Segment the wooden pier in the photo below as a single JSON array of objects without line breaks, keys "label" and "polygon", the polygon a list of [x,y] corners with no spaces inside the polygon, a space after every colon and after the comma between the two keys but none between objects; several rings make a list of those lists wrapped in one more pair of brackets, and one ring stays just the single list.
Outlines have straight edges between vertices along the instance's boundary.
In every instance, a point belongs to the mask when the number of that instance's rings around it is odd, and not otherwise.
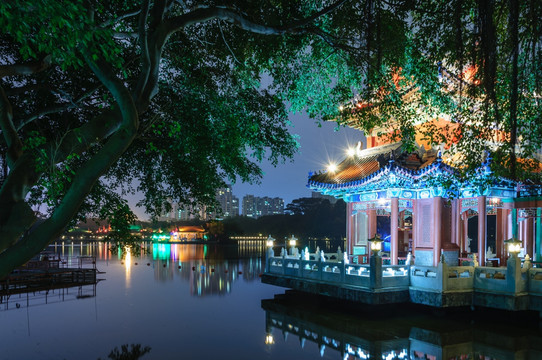
[{"label": "wooden pier", "polygon": [[64,266],[67,262],[55,256],[41,254],[40,258],[30,261],[22,267],[15,270],[5,278],[0,281],[0,299],[16,294],[26,293],[30,291],[34,292],[81,285],[96,284],[97,279],[96,258],[89,256],[83,256],[77,257],[77,267],[70,267]]}]

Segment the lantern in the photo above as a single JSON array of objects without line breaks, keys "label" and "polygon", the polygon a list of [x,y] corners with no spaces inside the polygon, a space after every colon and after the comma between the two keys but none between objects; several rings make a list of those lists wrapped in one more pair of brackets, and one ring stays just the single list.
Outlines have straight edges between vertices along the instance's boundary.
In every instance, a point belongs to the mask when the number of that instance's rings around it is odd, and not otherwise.
[{"label": "lantern", "polygon": [[521,248],[522,242],[516,238],[510,238],[510,239],[503,241],[507,244],[508,252],[512,255],[518,256],[517,255],[521,250]]},{"label": "lantern", "polygon": [[375,234],[375,236],[367,241],[371,242],[370,243],[371,250],[374,256],[378,255],[382,248],[382,244],[383,240],[381,239],[380,234]]}]

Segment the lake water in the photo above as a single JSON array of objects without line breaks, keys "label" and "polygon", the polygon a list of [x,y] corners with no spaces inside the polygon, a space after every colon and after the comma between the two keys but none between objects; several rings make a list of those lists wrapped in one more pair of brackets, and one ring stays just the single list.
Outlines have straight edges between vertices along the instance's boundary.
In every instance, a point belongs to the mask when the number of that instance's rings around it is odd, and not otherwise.
[{"label": "lake water", "polygon": [[142,359],[357,359],[376,358],[385,360],[400,359],[542,359],[542,339],[537,321],[507,323],[500,325],[508,316],[500,313],[493,315],[494,320],[469,320],[469,313],[454,316],[432,315],[430,311],[404,306],[364,309],[363,306],[330,302],[320,298],[295,294],[284,295],[285,289],[262,284],[259,277],[265,266],[265,243],[245,241],[235,245],[142,245],[147,252],[138,257],[131,254],[111,253],[104,243],[58,244],[49,248],[62,256],[96,255],[100,281],[95,285],[12,296],[0,304],[0,359],[106,359],[111,350],[124,344],[139,344],[152,348]]}]

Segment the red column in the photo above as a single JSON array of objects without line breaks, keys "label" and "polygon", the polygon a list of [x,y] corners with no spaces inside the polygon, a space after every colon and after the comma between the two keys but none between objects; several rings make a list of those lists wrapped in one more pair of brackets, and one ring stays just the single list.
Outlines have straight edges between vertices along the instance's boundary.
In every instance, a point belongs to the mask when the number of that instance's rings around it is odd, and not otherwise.
[{"label": "red column", "polygon": [[352,214],[353,208],[353,204],[354,203],[351,202],[347,203],[346,223],[347,245],[347,250],[346,250],[349,255],[353,254],[353,241],[354,227],[353,229],[354,223]]},{"label": "red column", "polygon": [[486,239],[486,223],[487,221],[486,196],[483,195],[478,197],[478,257],[480,266],[485,266]]},{"label": "red column", "polygon": [[464,212],[463,212],[461,220],[463,225],[463,231],[461,235],[463,236],[463,243],[461,246],[463,247],[463,251],[467,253],[467,239],[469,236],[469,221],[468,210]]},{"label": "red column", "polygon": [[525,225],[525,238],[526,254],[527,252],[532,260],[534,258],[533,245],[533,238],[534,234],[533,227],[533,218],[528,217],[525,221],[524,219]]},{"label": "red column", "polygon": [[460,200],[455,198],[452,202],[452,208],[451,231],[451,243],[457,245],[461,252],[461,240],[460,242],[461,234],[460,207]]},{"label": "red column", "polygon": [[411,232],[412,240],[412,253],[413,257],[415,255],[415,251],[417,238],[417,222],[416,218],[418,210],[417,205],[417,200],[413,199],[415,200],[412,200],[413,205],[412,218],[412,228]]},{"label": "red column", "polygon": [[510,237],[509,232],[510,234],[511,228],[511,222],[510,224],[511,216],[510,217],[511,210],[509,209],[503,209],[503,213],[502,217],[503,221],[503,240],[501,244],[500,243],[501,253],[501,265],[504,265],[508,254],[504,241],[509,239]]},{"label": "red column", "polygon": [[442,246],[441,235],[442,210],[442,197],[434,197],[433,200],[433,230],[432,228],[434,247],[434,266],[438,266],[440,259],[441,250]]},{"label": "red column", "polygon": [[506,211],[498,207],[496,217],[496,237],[495,252],[497,258],[501,259],[501,265],[503,262],[503,257],[502,246],[504,238],[505,231],[506,215]]},{"label": "red column", "polygon": [[391,209],[390,230],[391,234],[390,243],[390,251],[391,265],[398,265],[398,222],[399,218],[398,217],[399,213],[398,208],[398,198],[391,198]]},{"label": "red column", "polygon": [[370,238],[374,237],[377,231],[377,219],[376,210],[369,210],[367,211],[368,219],[367,217],[368,225],[368,238]]}]

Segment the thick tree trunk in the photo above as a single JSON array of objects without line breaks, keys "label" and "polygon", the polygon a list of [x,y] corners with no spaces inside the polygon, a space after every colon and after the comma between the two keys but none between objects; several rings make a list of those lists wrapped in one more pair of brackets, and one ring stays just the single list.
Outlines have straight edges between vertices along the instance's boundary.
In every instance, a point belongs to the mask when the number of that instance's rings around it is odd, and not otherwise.
[{"label": "thick tree trunk", "polygon": [[[0,235],[8,235],[4,252],[0,252],[0,278],[5,277],[16,267],[26,262],[61,234],[74,216],[98,179],[117,161],[130,145],[136,136],[139,123],[139,117],[136,107],[129,90],[121,83],[111,69],[105,66],[99,67],[93,62],[87,59],[88,64],[103,84],[108,88],[115,99],[119,109],[117,121],[105,122],[111,124],[115,123],[120,125],[98,152],[79,169],[60,204],[56,208],[50,218],[29,231],[28,230],[35,219],[34,215],[29,206],[24,201],[31,185],[36,184],[37,178],[28,178],[29,173],[36,175],[34,162],[29,163],[30,166],[22,166],[25,160],[32,161],[32,155],[24,154],[19,159],[0,192],[0,203],[10,205],[1,210]],[[103,132],[104,129],[93,131],[90,127],[86,132],[74,134],[84,137],[97,132]],[[85,146],[90,146],[86,142],[76,138],[76,143],[81,143]],[[120,122],[118,117],[122,118]]]}]

